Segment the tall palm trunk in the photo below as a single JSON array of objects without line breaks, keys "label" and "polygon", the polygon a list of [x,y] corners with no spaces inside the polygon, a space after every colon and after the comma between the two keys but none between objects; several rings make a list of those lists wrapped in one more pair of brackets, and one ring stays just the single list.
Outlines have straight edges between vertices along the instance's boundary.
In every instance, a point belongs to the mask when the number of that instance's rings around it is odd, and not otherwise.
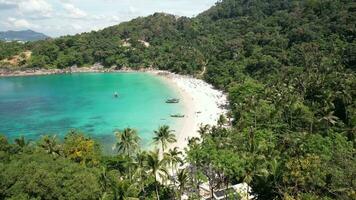
[{"label": "tall palm trunk", "polygon": [[[129,174],[129,178],[130,182],[132,182],[131,169],[131,164],[129,164],[128,168]],[[129,160],[130,158],[130,152],[127,153]]]},{"label": "tall palm trunk", "polygon": [[226,177],[225,184],[226,188],[225,193],[225,199],[228,199],[228,194],[229,182],[227,178]]},{"label": "tall palm trunk", "polygon": [[155,187],[156,192],[157,200],[160,200],[159,196],[158,187],[158,183],[156,175],[155,176],[155,184],[156,182]]},{"label": "tall palm trunk", "polygon": [[247,193],[246,191],[247,200],[249,200],[249,183],[247,186]]},{"label": "tall palm trunk", "polygon": [[179,190],[179,200],[181,200],[184,192],[184,188],[182,186]]},{"label": "tall palm trunk", "polygon": [[163,155],[165,151],[163,141],[162,142],[162,155]]}]

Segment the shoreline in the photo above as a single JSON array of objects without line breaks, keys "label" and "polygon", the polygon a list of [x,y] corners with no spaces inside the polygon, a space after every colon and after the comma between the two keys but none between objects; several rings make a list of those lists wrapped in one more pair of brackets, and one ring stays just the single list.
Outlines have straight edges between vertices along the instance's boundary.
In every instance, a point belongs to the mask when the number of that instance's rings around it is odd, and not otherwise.
[{"label": "shoreline", "polygon": [[227,97],[223,92],[216,89],[210,84],[200,79],[194,78],[193,76],[181,75],[166,71],[150,68],[141,68],[136,70],[128,68],[124,68],[117,70],[113,68],[105,69],[100,66],[94,66],[92,67],[86,67],[66,69],[65,70],[57,69],[46,69],[36,70],[4,72],[0,70],[0,77],[11,77],[32,76],[49,75],[79,73],[119,73],[142,72],[151,74],[160,78],[170,87],[177,92],[181,101],[180,102],[183,106],[183,110],[184,118],[177,118],[177,127],[175,131],[177,142],[169,145],[168,149],[176,147],[183,151],[185,147],[187,147],[189,138],[196,137],[200,138],[198,131],[201,124],[216,125],[218,119],[221,114],[226,114],[227,110],[223,107],[227,104]]},{"label": "shoreline", "polygon": [[170,87],[177,91],[184,109],[183,113],[185,117],[180,119],[179,125],[176,131],[176,136],[177,142],[173,143],[168,146],[169,149],[176,147],[183,151],[188,144],[188,139],[195,137],[200,138],[198,131],[201,124],[205,125],[207,124],[211,126],[216,125],[218,119],[221,114],[226,114],[227,110],[223,107],[227,104],[227,96],[223,92],[216,89],[210,84],[200,79],[185,75],[180,75],[165,71],[153,70],[148,73],[161,77]]},{"label": "shoreline", "polygon": [[110,68],[104,68],[100,65],[95,65],[92,67],[74,67],[63,69],[40,69],[22,70],[18,70],[10,71],[3,69],[0,68],[0,77],[11,77],[32,76],[49,75],[62,74],[83,73],[113,73],[118,72],[116,73],[133,72],[147,72],[156,71],[155,69],[151,68],[145,68],[133,69],[124,67],[120,69]]}]

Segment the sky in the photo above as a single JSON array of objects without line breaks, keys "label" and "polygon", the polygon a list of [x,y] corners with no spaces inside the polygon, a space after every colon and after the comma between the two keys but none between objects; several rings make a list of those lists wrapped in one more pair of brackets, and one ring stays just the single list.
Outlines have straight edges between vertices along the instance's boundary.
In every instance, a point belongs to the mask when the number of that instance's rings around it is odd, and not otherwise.
[{"label": "sky", "polygon": [[77,33],[86,32],[93,30],[99,30],[106,27],[117,24],[124,21],[128,21],[139,16],[147,16],[156,12],[163,12],[180,16],[193,17],[214,5],[217,0],[0,0],[0,31],[15,30],[22,30],[31,29],[45,34],[52,37],[56,37],[64,35],[72,35]]}]

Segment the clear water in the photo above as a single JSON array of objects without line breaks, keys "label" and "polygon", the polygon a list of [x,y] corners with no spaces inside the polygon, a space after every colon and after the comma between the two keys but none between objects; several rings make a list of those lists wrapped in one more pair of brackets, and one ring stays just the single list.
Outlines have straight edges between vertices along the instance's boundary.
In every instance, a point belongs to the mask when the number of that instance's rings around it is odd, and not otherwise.
[{"label": "clear water", "polygon": [[[99,140],[107,150],[115,143],[114,131],[129,127],[137,129],[142,140],[142,147],[150,147],[153,132],[160,125],[167,124],[173,128],[177,125],[173,118],[169,118],[171,113],[178,113],[182,110],[182,106],[178,104],[166,104],[165,99],[171,97],[177,97],[177,93],[160,78],[146,73],[86,73],[82,74],[55,75],[41,76],[0,78],[0,133],[4,134],[11,140],[22,135],[29,139],[36,139],[45,134],[55,134],[61,138],[71,129],[81,130],[91,137]],[[119,94],[118,98],[113,97],[115,92]]]}]

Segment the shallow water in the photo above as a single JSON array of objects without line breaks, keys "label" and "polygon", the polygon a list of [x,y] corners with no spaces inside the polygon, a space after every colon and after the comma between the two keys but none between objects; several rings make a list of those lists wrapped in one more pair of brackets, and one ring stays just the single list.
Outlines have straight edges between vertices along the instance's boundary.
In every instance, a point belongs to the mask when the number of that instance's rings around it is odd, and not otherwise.
[{"label": "shallow water", "polygon": [[[56,134],[62,138],[70,129],[77,129],[102,142],[107,150],[114,142],[114,130],[129,127],[137,129],[142,140],[142,147],[150,146],[154,130],[160,125],[166,124],[175,128],[177,124],[169,115],[173,113],[178,113],[183,110],[181,104],[166,104],[165,99],[171,97],[177,97],[178,93],[168,86],[161,78],[145,73],[82,73],[80,74],[52,75],[44,76],[18,77],[0,78],[0,133],[4,134],[11,140],[22,135],[29,139],[37,139],[43,134]],[[113,97],[115,92],[119,94],[118,98]]]}]

